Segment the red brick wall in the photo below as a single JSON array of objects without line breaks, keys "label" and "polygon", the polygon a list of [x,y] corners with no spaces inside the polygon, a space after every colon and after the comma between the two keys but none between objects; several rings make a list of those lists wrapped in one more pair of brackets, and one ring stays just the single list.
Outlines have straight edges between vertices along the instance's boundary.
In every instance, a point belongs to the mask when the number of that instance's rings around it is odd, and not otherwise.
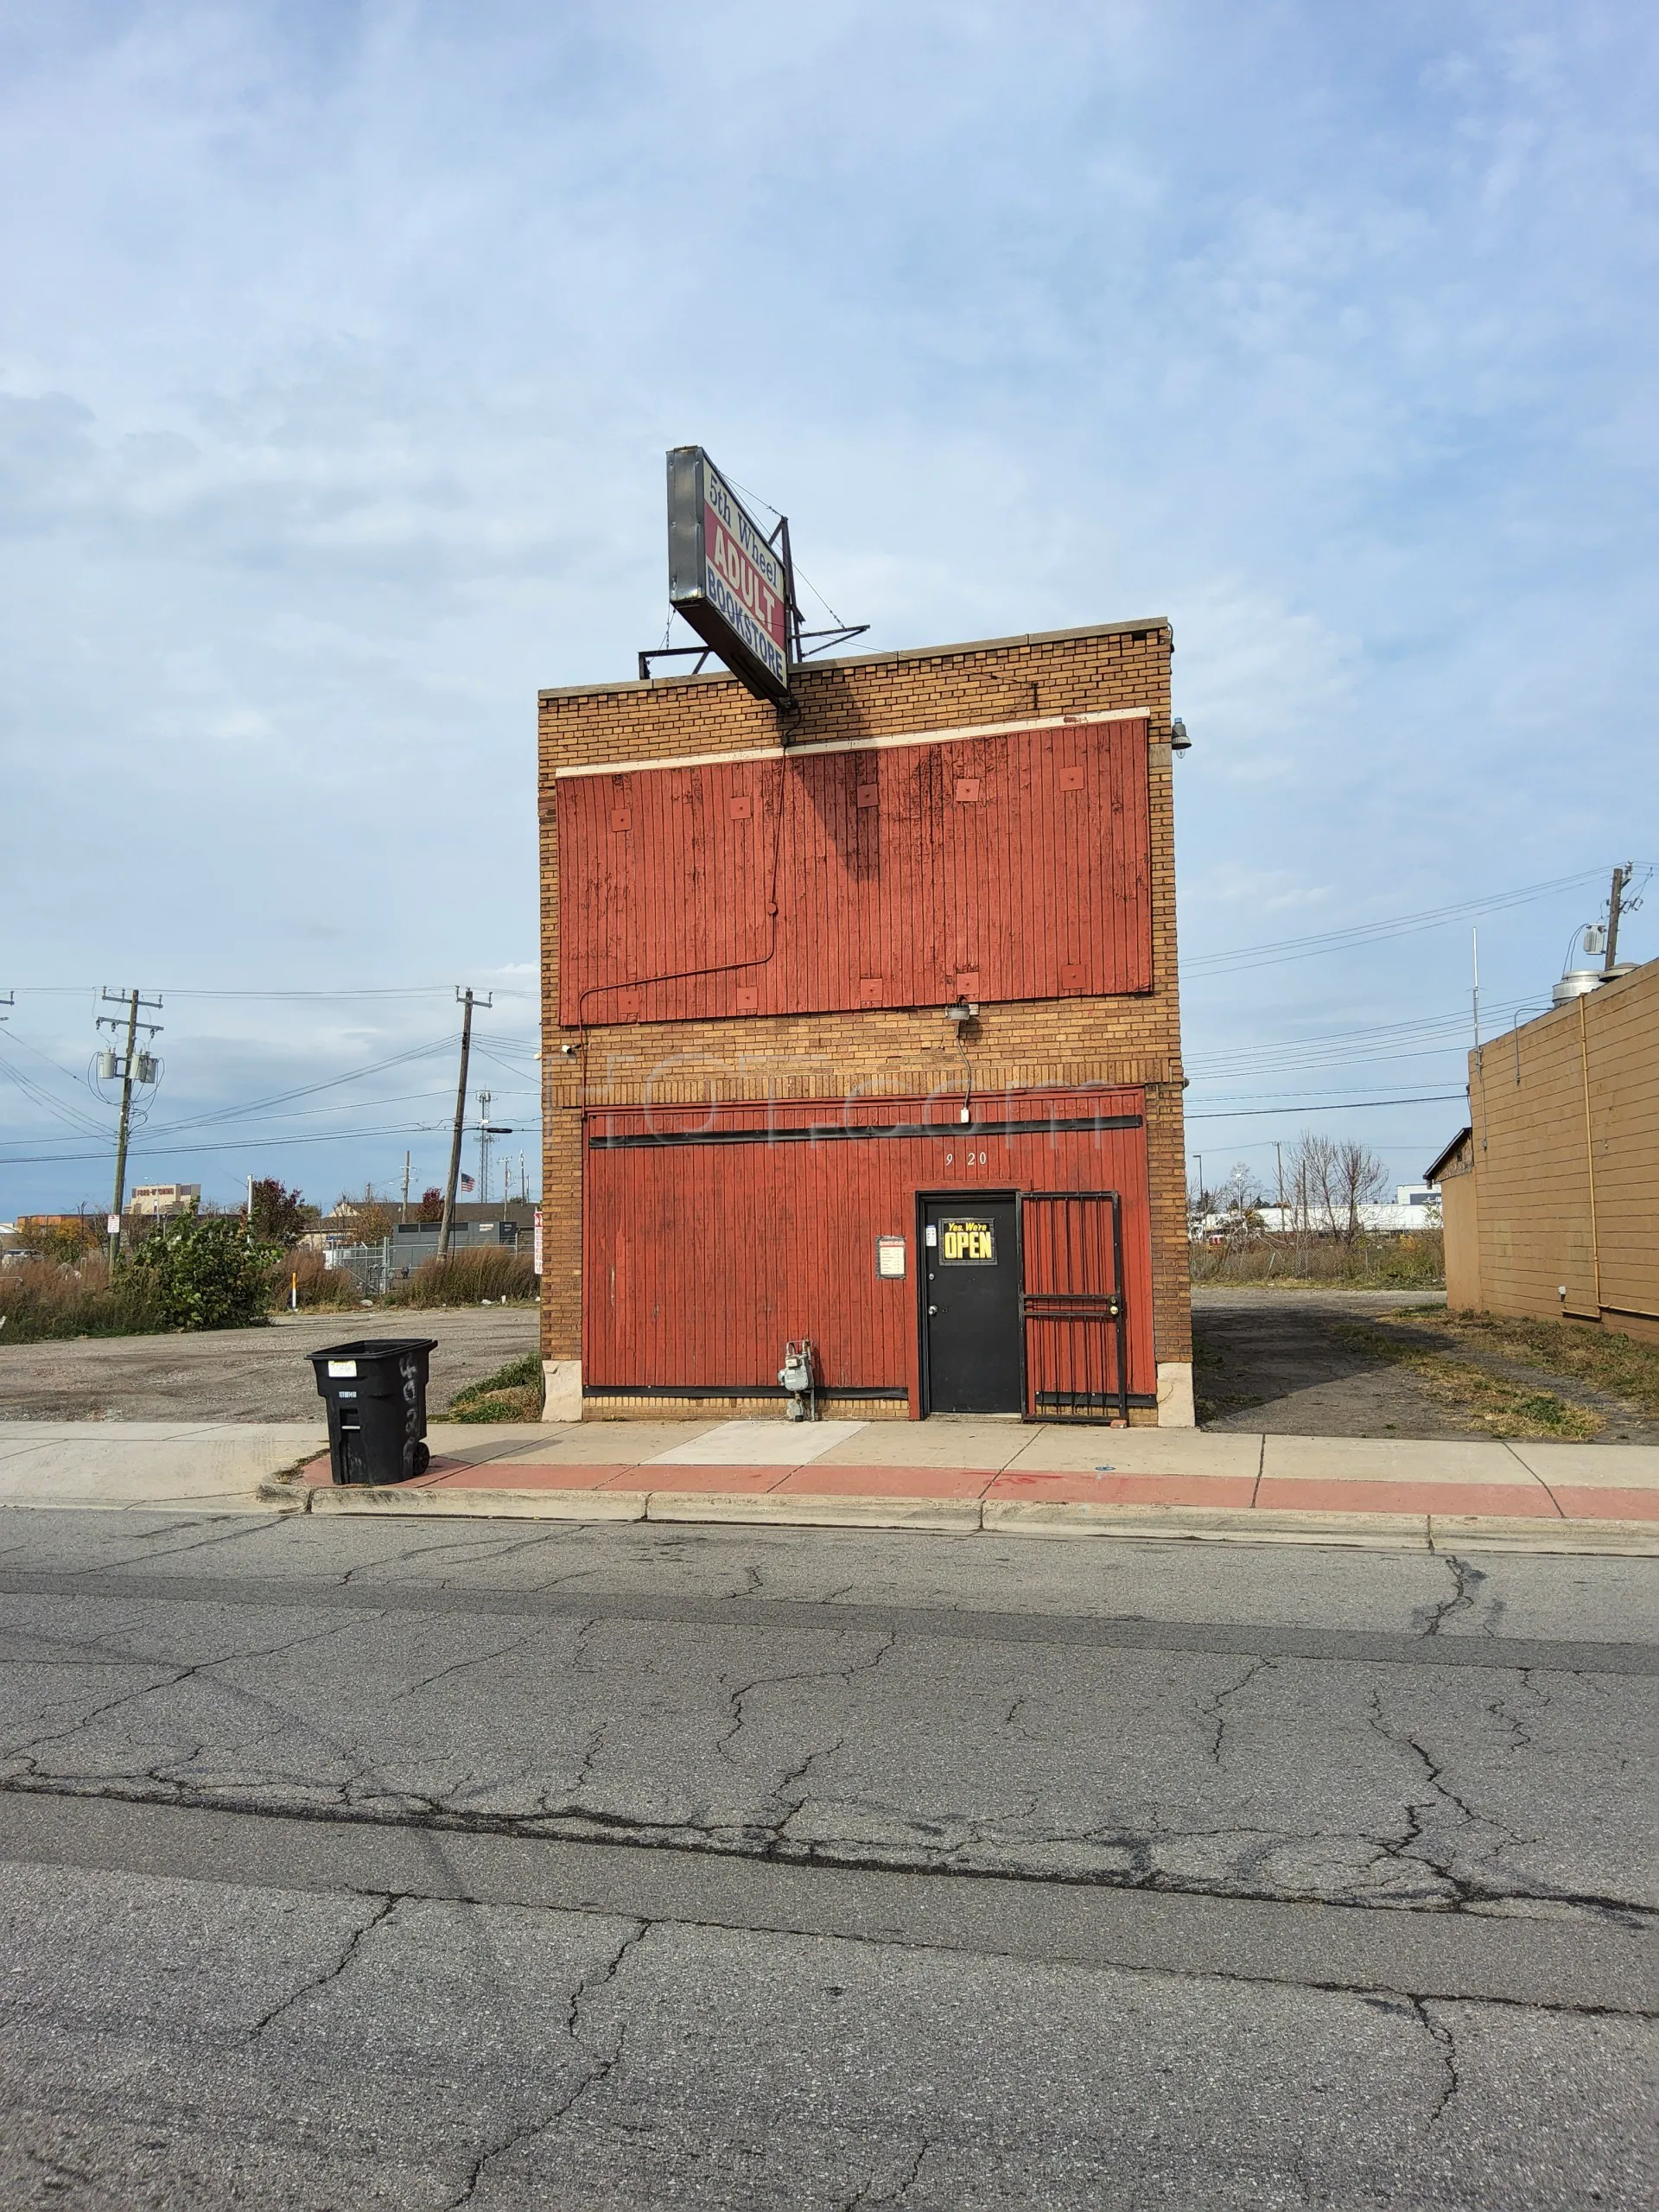
[{"label": "red brick wall", "polygon": [[1057,999],[982,1006],[972,1052],[976,1090],[1105,1083],[1145,1088],[1152,1197],[1154,1346],[1159,1361],[1191,1358],[1169,726],[1171,629],[1154,620],[843,660],[798,671],[795,702],[781,715],[724,674],[543,692],[539,703],[544,1099],[543,1342],[547,1358],[579,1357],[581,1284],[581,1110],[588,1105],[841,1096],[853,1090],[903,1096],[960,1089],[964,1068],[955,1033],[938,1007],[649,1023],[562,1030],[558,1022],[558,859],[554,788],[561,766],[706,754],[792,742],[823,742],[1032,722],[1103,709],[1143,707],[1148,715],[1154,988],[1136,996]]}]

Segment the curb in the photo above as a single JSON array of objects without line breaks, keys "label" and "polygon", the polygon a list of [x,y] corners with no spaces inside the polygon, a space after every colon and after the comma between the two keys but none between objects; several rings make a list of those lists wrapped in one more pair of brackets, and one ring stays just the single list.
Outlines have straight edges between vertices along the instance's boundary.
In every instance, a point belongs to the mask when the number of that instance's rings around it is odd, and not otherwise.
[{"label": "curb", "polygon": [[1028,1537],[1107,1537],[1440,1551],[1471,1548],[1546,1554],[1659,1557],[1659,1522],[1352,1512],[1294,1512],[1194,1507],[793,1496],[634,1491],[461,1490],[306,1485],[286,1475],[260,1485],[260,1497],[309,1513],[593,1522],[639,1522],[883,1530]]}]

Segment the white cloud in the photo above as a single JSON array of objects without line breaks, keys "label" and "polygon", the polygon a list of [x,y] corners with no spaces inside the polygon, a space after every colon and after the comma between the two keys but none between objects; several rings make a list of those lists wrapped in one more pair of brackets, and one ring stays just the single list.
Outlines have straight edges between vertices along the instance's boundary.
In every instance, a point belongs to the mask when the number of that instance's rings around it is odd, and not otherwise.
[{"label": "white cloud", "polygon": [[[1409,908],[1615,858],[1653,804],[1655,322],[1651,41],[1622,10],[1465,0],[1433,16],[1041,0],[1027,9],[818,0],[783,21],[753,0],[606,11],[503,0],[474,10],[140,0],[14,15],[0,31],[0,191],[17,211],[0,251],[0,770],[16,838],[4,891],[7,954],[39,981],[92,982],[118,963],[172,982],[329,986],[530,973],[537,934],[531,745],[536,684],[624,676],[663,622],[661,449],[691,436],[792,515],[805,569],[838,610],[895,645],[1157,612],[1175,620],[1177,698],[1196,739],[1178,785],[1186,951]],[[1213,990],[1191,989],[1195,1046],[1341,1022],[1344,987],[1382,1018],[1463,988],[1451,938]],[[1571,915],[1495,930],[1497,972],[1530,983]],[[254,1077],[202,1030],[169,1078],[214,1090]],[[284,1065],[332,1065],[321,1030],[249,1003]],[[0,1211],[54,1195],[0,1168]]]}]

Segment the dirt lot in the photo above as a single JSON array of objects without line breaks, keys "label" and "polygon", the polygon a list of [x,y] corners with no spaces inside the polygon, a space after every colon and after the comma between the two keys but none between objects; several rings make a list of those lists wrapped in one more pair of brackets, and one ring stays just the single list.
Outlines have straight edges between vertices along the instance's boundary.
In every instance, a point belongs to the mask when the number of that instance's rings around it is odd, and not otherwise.
[{"label": "dirt lot", "polygon": [[444,1408],[453,1393],[537,1347],[538,1314],[531,1306],[281,1317],[268,1327],[213,1332],[60,1340],[0,1348],[0,1419],[169,1419],[283,1421],[321,1417],[308,1351],[362,1337],[402,1335],[436,1338],[428,1401],[434,1414]]},{"label": "dirt lot", "polygon": [[1622,1348],[1622,1340],[1555,1325],[1506,1325],[1445,1313],[1444,1293],[1210,1289],[1194,1288],[1195,1387],[1201,1427],[1287,1434],[1467,1439],[1528,1435],[1611,1444],[1659,1442],[1659,1347]]},{"label": "dirt lot", "polygon": [[[1444,1314],[1444,1294],[1198,1288],[1193,1293],[1198,1409],[1204,1427],[1314,1435],[1459,1439],[1522,1434],[1603,1442],[1659,1442],[1659,1347],[1639,1347],[1624,1356],[1594,1332],[1514,1329]],[[307,1351],[358,1336],[408,1334],[435,1338],[429,1402],[440,1414],[455,1392],[537,1348],[537,1311],[517,1306],[281,1318],[267,1329],[0,1345],[0,1419],[79,1419],[280,1421],[316,1418],[320,1408]]]}]

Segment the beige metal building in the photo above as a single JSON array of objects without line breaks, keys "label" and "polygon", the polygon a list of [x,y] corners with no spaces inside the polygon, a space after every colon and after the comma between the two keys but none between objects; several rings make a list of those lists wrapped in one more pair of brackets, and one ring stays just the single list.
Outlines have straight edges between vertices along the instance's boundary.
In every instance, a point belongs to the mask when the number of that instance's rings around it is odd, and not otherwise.
[{"label": "beige metal building", "polygon": [[1448,1304],[1454,1309],[1540,1318],[1567,1317],[1659,1342],[1659,960],[1642,965],[1484,1046],[1469,1058],[1471,1122],[1425,1173],[1442,1188]]}]

